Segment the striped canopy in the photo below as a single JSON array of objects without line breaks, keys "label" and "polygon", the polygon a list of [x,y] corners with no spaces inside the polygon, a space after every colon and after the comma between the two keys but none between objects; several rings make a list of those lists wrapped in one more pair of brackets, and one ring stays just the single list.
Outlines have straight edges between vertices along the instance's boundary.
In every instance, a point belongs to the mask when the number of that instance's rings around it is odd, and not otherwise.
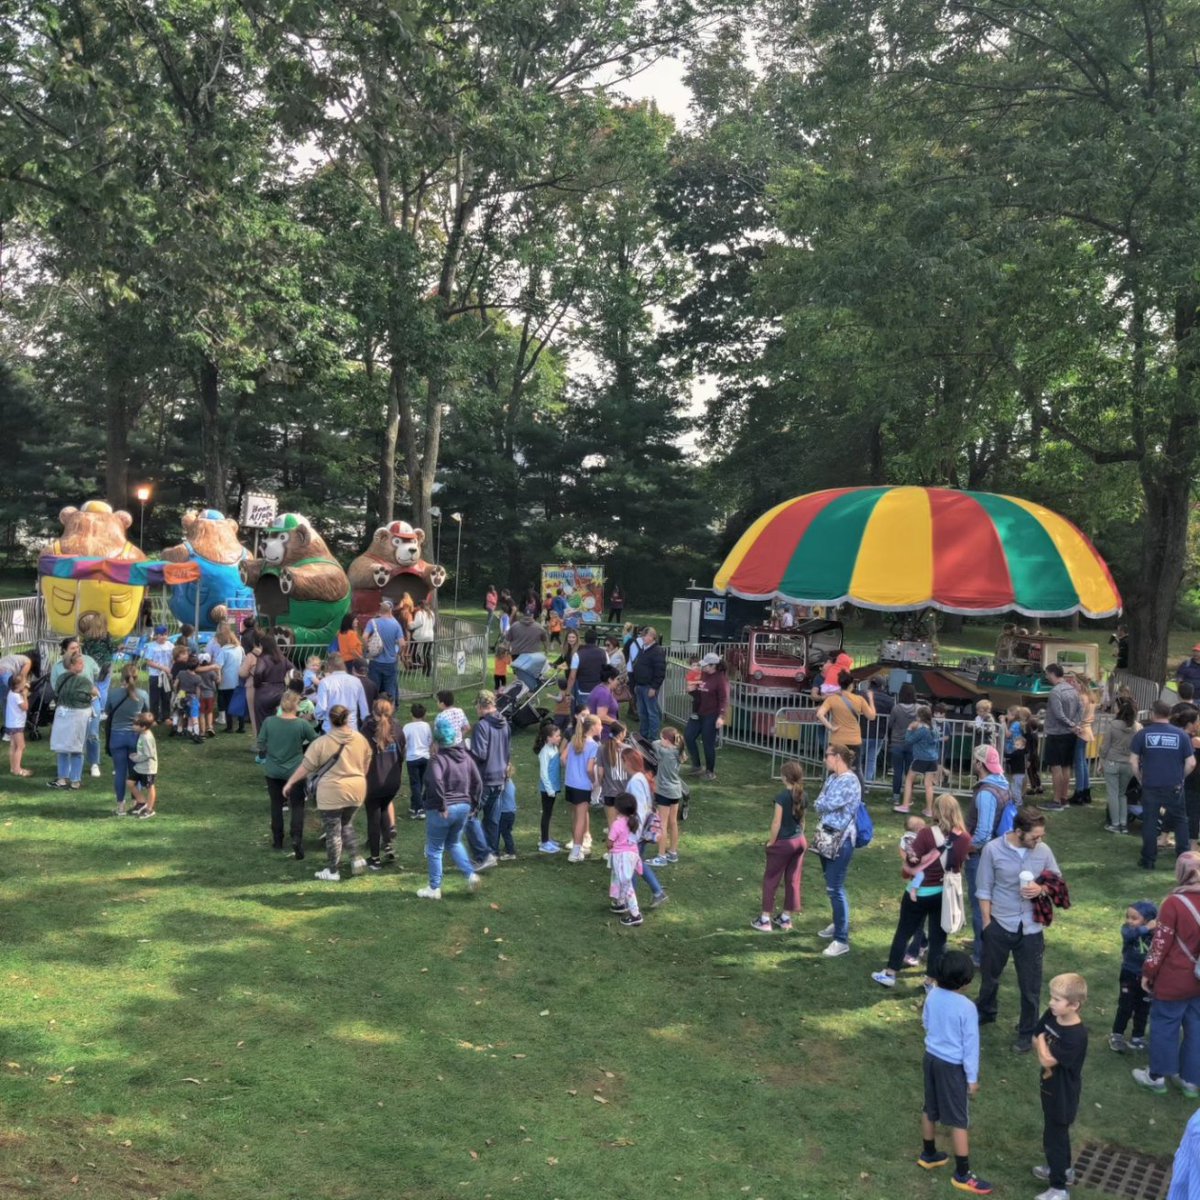
[{"label": "striped canopy", "polygon": [[1037,618],[1079,613],[1097,619],[1120,612],[1122,600],[1107,566],[1087,537],[1068,520],[1035,503],[1006,495],[917,487],[863,487],[824,490],[791,499],[768,511],[751,525],[717,572],[713,589],[751,599],[779,599],[802,604],[848,603],[877,610],[906,610],[927,607],[968,615],[996,614],[1014,610]]}]

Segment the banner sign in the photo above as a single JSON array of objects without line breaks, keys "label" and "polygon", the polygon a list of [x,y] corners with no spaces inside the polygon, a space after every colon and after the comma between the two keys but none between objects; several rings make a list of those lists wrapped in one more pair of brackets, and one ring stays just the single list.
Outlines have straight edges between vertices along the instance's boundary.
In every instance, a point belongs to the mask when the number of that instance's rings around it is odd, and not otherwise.
[{"label": "banner sign", "polygon": [[278,503],[276,497],[266,494],[245,493],[243,497],[239,524],[243,528],[260,530],[270,528],[277,516]]},{"label": "banner sign", "polygon": [[599,622],[604,615],[604,567],[597,565],[543,564],[541,571],[541,584],[544,603],[552,603],[561,588],[564,605],[564,622],[568,627]]}]

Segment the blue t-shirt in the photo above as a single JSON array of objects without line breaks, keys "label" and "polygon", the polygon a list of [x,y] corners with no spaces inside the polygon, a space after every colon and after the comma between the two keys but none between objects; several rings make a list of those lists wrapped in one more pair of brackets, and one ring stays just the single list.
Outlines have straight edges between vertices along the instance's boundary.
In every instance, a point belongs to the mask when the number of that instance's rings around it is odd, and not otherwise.
[{"label": "blue t-shirt", "polygon": [[565,786],[570,788],[591,791],[593,784],[588,772],[588,767],[599,751],[599,744],[589,737],[585,742],[582,754],[577,754],[573,746],[569,746],[566,759]]},{"label": "blue t-shirt", "polygon": [[1184,782],[1186,760],[1193,755],[1191,740],[1185,732],[1174,726],[1160,722],[1153,722],[1134,735],[1131,745],[1131,753],[1139,756],[1143,787],[1152,788],[1179,788]]},{"label": "blue t-shirt", "polygon": [[403,631],[398,621],[392,617],[375,617],[368,624],[365,632],[368,639],[372,632],[378,632],[383,644],[383,650],[372,661],[386,665],[394,664],[397,660],[399,644],[404,640]]}]

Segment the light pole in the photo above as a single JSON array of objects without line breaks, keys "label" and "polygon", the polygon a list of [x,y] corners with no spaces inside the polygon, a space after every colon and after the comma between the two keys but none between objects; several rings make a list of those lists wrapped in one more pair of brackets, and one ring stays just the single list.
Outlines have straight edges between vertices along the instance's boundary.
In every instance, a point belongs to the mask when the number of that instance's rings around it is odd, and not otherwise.
[{"label": "light pole", "polygon": [[149,485],[138,485],[135,494],[140,506],[140,525],[139,542],[144,546],[144,524],[145,506],[151,496],[151,489]]},{"label": "light pole", "polygon": [[463,515],[460,511],[449,514],[458,526],[456,560],[454,609],[456,618],[458,615],[459,587],[461,560],[461,544],[463,524]]},{"label": "light pole", "polygon": [[429,512],[435,523],[435,555],[434,560],[435,564],[440,562],[440,547],[441,511],[439,506],[431,506]]}]

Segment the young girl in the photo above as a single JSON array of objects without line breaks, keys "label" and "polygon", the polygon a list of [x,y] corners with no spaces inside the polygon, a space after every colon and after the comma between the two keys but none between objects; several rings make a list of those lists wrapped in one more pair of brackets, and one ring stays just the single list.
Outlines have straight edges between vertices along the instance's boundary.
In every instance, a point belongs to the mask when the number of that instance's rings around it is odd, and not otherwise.
[{"label": "young girl", "polygon": [[507,769],[505,782],[499,802],[499,836],[503,844],[503,853],[499,854],[500,861],[512,861],[517,858],[513,833],[517,811],[515,776],[516,770],[514,764],[510,762]]},{"label": "young girl", "polygon": [[[803,859],[807,846],[804,834],[805,796],[803,767],[797,762],[785,762],[781,772],[784,789],[774,800],[772,821],[766,844],[766,864],[762,885],[761,914],[751,925],[758,931],[770,931],[773,927],[784,932],[791,929],[793,918],[802,915],[802,877]],[[784,882],[784,903],[778,914],[771,918],[780,881]]]},{"label": "young girl", "polygon": [[556,680],[556,691],[553,697],[554,701],[553,720],[565,737],[571,727],[572,713],[572,697],[568,687],[568,675],[560,674]]},{"label": "young girl", "polygon": [[650,782],[645,773],[643,757],[636,747],[629,745],[622,752],[623,764],[627,777],[627,791],[636,800],[638,821],[637,840],[640,861],[640,871],[652,891],[651,907],[658,907],[667,901],[667,894],[658,881],[651,864],[656,855],[658,838],[661,834],[661,823],[654,811],[654,794]]},{"label": "young girl", "polygon": [[939,772],[940,742],[932,724],[932,712],[927,706],[917,708],[917,717],[909,726],[905,736],[905,745],[912,753],[912,764],[906,776],[903,803],[893,807],[896,812],[907,814],[910,810],[913,784],[917,775],[923,775],[926,798],[925,817],[931,817],[935,782]]},{"label": "young girl", "polygon": [[600,768],[600,794],[605,807],[606,824],[611,825],[616,815],[614,808],[616,796],[625,791],[628,777],[622,756],[626,745],[626,729],[620,722],[612,722],[608,727],[610,735],[606,741],[602,736],[599,758]]},{"label": "young girl", "polygon": [[589,827],[589,807],[593,786],[599,786],[600,772],[598,758],[601,723],[596,716],[580,716],[573,738],[563,746],[562,759],[564,766],[565,799],[572,805],[573,831],[568,862],[580,863],[592,847]]},{"label": "young girl", "polygon": [[512,660],[512,651],[508,641],[502,641],[497,644],[494,659],[494,687],[498,690],[506,686],[509,668]]},{"label": "young girl", "polygon": [[1004,730],[1004,764],[1013,803],[1018,809],[1021,805],[1026,771],[1028,731],[1031,714],[1028,709],[1013,704],[1002,719]]},{"label": "young girl", "polygon": [[[155,816],[157,799],[156,780],[158,764],[156,740],[152,731],[156,722],[152,713],[146,712],[134,717],[133,726],[138,735],[136,748],[131,756],[132,774],[131,785],[135,803],[130,815],[143,819]],[[117,815],[123,815],[123,806],[118,806]]]},{"label": "young girl", "polygon": [[657,856],[653,861],[655,866],[678,862],[679,825],[678,820],[679,808],[683,793],[680,771],[683,751],[682,736],[675,727],[665,726],[654,746],[658,764],[655,779],[655,801],[662,825]]},{"label": "young girl", "polygon": [[550,825],[557,794],[562,785],[562,730],[550,719],[541,724],[534,746],[539,765],[539,782],[541,798],[541,838],[538,851],[548,854],[558,853],[561,847],[550,838]]},{"label": "young girl", "polygon": [[28,709],[28,679],[26,675],[14,675],[10,680],[5,709],[5,732],[9,740],[10,774],[20,777],[29,777],[33,772],[22,767],[22,759],[25,746],[25,733]]},{"label": "young girl", "polygon": [[640,824],[637,813],[637,801],[630,793],[624,792],[617,796],[614,806],[617,814],[608,831],[608,841],[610,861],[610,887],[611,911],[621,916],[621,924],[628,926],[640,926],[643,922],[634,887],[634,876],[642,870],[636,837]]}]

